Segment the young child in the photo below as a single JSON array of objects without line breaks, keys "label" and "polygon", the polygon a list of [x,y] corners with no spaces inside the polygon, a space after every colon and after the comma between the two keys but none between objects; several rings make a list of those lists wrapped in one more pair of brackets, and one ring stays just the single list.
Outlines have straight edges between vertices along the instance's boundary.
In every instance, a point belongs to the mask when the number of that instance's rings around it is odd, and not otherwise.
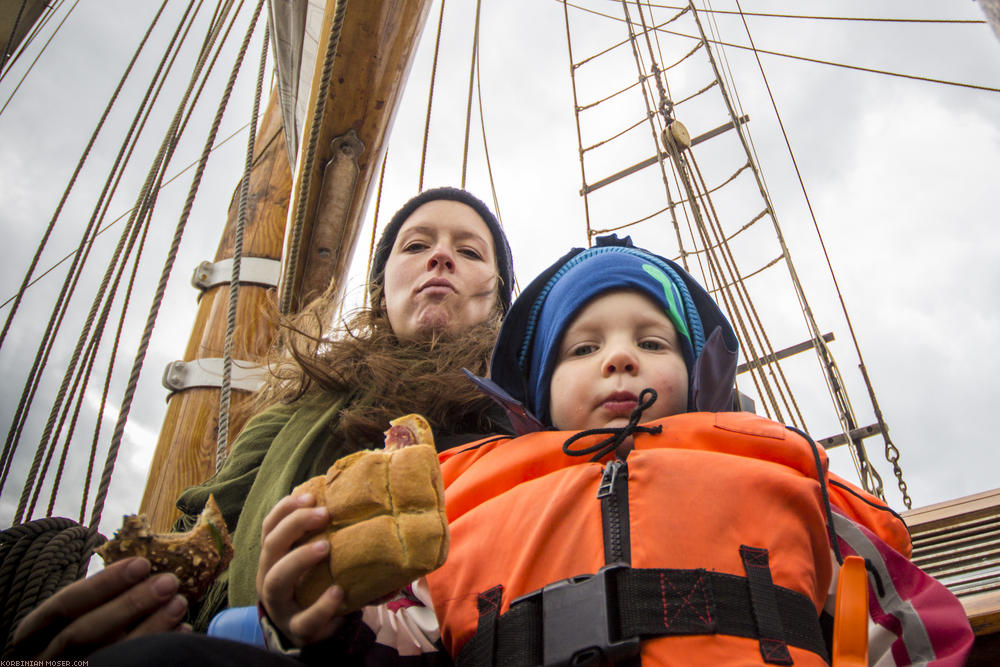
[{"label": "young child", "polygon": [[973,636],[961,604],[949,591],[910,563],[907,528],[884,503],[827,472],[826,453],[803,433],[746,412],[733,412],[737,341],[730,324],[706,291],[676,264],[615,237],[603,237],[589,250],[574,249],[525,288],[505,318],[491,363],[491,379],[475,381],[506,408],[519,437],[496,436],[440,454],[451,540],[447,563],[388,604],[368,607],[351,617],[325,651],[364,657],[366,664],[438,664],[513,665],[613,663],[691,665],[768,664],[826,665],[830,659],[837,570],[845,555],[861,554],[870,569],[867,624],[869,664],[964,664]]},{"label": "young child", "polygon": [[676,264],[615,237],[603,237],[593,249],[570,251],[523,291],[506,318],[491,361],[491,380],[478,381],[508,409],[521,437],[490,439],[441,454],[452,543],[447,563],[427,578],[445,649],[461,664],[575,664],[589,657],[660,664],[828,664],[837,568],[844,555],[859,553],[869,562],[870,664],[962,664],[972,642],[971,629],[958,599],[904,558],[911,548],[904,524],[882,502],[827,472],[826,453],[802,433],[748,413],[732,412],[737,344],[732,328],[705,290]]}]

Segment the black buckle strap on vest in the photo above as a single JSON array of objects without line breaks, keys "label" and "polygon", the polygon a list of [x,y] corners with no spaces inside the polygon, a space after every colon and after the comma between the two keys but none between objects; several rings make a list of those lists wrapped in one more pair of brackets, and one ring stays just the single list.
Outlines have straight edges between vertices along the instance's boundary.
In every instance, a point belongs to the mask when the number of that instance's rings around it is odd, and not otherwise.
[{"label": "black buckle strap on vest", "polygon": [[[635,569],[618,564],[602,568],[597,575],[560,581],[513,601],[508,611],[497,619],[495,632],[488,638],[477,632],[462,649],[456,659],[458,666],[584,664],[587,657],[609,662],[626,661],[639,650],[639,639],[676,635],[721,634],[761,640],[749,578],[699,569]],[[770,584],[787,654],[787,644],[810,651],[830,662],[815,606],[805,594]],[[483,642],[496,646],[491,658],[484,659]]]},{"label": "black buckle strap on vest", "polygon": [[762,657],[767,664],[789,665],[793,664],[787,645],[775,593],[775,587],[769,566],[769,555],[767,549],[740,545],[740,551],[749,584],[750,599],[753,616],[757,626],[759,646]]},{"label": "black buckle strap on vest", "polygon": [[500,584],[480,594],[477,598],[477,608],[479,615],[476,636],[481,639],[477,644],[476,653],[473,657],[474,662],[481,665],[492,664],[492,657],[495,652],[495,637],[503,588]]},{"label": "black buckle strap on vest", "polygon": [[[620,627],[617,617],[614,573],[629,570],[626,564],[604,566],[596,575],[584,575],[552,583],[539,590],[511,601],[510,610],[499,618],[496,636],[496,650],[493,660],[485,662],[478,661],[489,638],[480,637],[480,631],[460,650],[457,665],[533,665],[576,666],[620,663],[639,654],[640,638],[636,636],[620,639],[615,631]],[[480,616],[480,628],[484,622]]]}]

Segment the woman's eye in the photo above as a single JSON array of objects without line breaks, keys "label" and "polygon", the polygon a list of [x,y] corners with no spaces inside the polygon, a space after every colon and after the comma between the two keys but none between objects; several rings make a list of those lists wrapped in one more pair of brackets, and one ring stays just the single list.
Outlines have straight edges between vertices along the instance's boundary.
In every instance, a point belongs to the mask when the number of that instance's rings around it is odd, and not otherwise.
[{"label": "woman's eye", "polygon": [[483,259],[482,255],[476,250],[469,248],[464,248],[457,251],[461,254],[472,259],[481,260]]},{"label": "woman's eye", "polygon": [[425,243],[417,241],[413,241],[404,245],[402,249],[403,252],[410,253],[420,252],[430,247]]}]

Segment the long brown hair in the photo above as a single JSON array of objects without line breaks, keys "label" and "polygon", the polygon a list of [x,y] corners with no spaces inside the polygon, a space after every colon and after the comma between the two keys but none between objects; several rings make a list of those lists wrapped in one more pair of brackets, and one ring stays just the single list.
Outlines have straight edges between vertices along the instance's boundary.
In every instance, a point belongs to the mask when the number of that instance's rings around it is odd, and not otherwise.
[{"label": "long brown hair", "polygon": [[390,419],[415,411],[425,416],[438,433],[479,433],[493,430],[488,414],[494,404],[480,393],[462,372],[462,367],[484,376],[501,319],[499,304],[488,321],[455,335],[434,335],[423,341],[401,341],[392,331],[383,305],[381,280],[371,290],[373,306],[353,312],[331,335],[331,325],[337,321],[332,294],[325,294],[292,317],[278,317],[279,333],[268,359],[269,379],[257,398],[257,408],[279,402],[288,403],[316,390],[351,396],[334,427],[345,442],[359,448],[378,444]]}]

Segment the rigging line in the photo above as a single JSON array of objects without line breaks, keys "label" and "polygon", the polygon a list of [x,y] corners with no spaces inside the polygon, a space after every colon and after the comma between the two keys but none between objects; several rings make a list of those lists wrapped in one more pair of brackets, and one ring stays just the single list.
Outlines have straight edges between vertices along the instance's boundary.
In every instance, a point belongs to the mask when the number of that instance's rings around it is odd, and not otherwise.
[{"label": "rigging line", "polygon": [[676,107],[699,96],[714,87],[719,85],[719,81],[716,79],[702,88],[687,96],[673,102],[673,106]]},{"label": "rigging line", "polygon": [[[67,371],[54,404],[42,438],[39,443],[33,463],[24,490],[27,494],[28,484],[37,474],[43,447],[45,447],[53,426],[58,407],[63,400],[70,376],[71,369],[76,366],[86,333],[92,327],[100,302],[103,298],[115,266],[118,262],[126,242],[126,238],[129,238],[128,245],[128,254],[133,246],[137,227],[151,210],[149,195],[150,190],[158,179],[162,179],[162,171],[167,164],[163,162],[163,158],[166,153],[166,146],[172,141],[176,142],[176,118],[163,142],[139,196],[143,205],[139,208],[138,215],[134,214],[130,219],[115,250],[113,260],[109,264],[96,297],[87,318],[86,325],[74,351],[70,367]],[[195,17],[200,10],[201,2],[199,4],[186,28],[183,26],[188,20],[188,16],[194,3],[192,2],[188,6],[168,47],[173,50],[178,33],[183,29],[182,44],[187,35]],[[76,285],[82,272],[82,268],[75,274],[78,263],[76,259],[71,269],[72,287],[64,292],[70,294],[75,291]],[[44,361],[36,366],[44,366],[54,341],[50,337],[45,353]],[[58,329],[68,309],[68,301],[65,306],[56,306],[62,308],[56,328]],[[24,506],[25,495],[22,495],[22,499],[18,509],[18,522]],[[92,247],[90,242],[86,247],[86,251],[82,258],[84,263]],[[40,380],[40,375],[37,375],[32,390],[32,398]],[[159,75],[163,64],[170,52],[168,49],[164,57],[156,74]],[[190,95],[190,86],[182,103],[182,107]],[[199,62],[199,68],[205,63],[203,58]],[[177,118],[179,118],[180,110],[177,111]],[[195,83],[192,79],[191,87]],[[20,434],[20,426],[18,432],[18,438]],[[150,87],[155,85],[155,80]],[[88,235],[91,233],[88,228]],[[197,75],[197,70],[193,76]],[[78,265],[82,267],[82,262]]]},{"label": "rigging line", "polygon": [[[738,287],[734,290],[723,289],[719,292],[741,334],[740,339],[754,358],[760,356],[756,350],[758,346],[764,348],[760,335],[762,326],[759,320],[747,305],[748,296],[739,289],[741,285],[738,281],[739,271],[734,258],[727,252],[728,247],[721,239],[722,233],[713,201],[706,191],[705,183],[692,150],[685,151],[683,156],[677,146],[672,141],[668,146],[690,201],[689,205],[694,213],[696,230],[703,246],[706,250],[704,257],[715,283],[721,286],[733,281]],[[764,390],[760,395],[769,399],[779,421],[784,420],[771,386],[765,376],[761,374]],[[721,247],[718,255],[709,250],[716,246]],[[699,200],[705,202],[704,208],[697,205]],[[787,406],[787,401],[783,399],[783,403]]]},{"label": "rigging line", "polygon": [[[708,194],[704,192],[700,194],[696,191],[698,187],[698,182],[694,180],[686,156],[682,156],[681,152],[673,141],[665,142],[672,157],[671,165],[676,175],[682,183],[688,195],[689,208],[695,219],[695,226],[703,243],[707,248],[712,245],[708,237],[710,227],[704,223],[707,215],[709,224],[713,230],[718,226],[717,220],[713,220],[712,216],[717,216],[714,207]],[[652,65],[660,97],[660,111],[668,121],[669,115],[668,103],[658,69],[654,61]],[[730,294],[723,291],[722,295],[730,310],[736,317],[742,331],[747,332],[747,328],[742,316]],[[723,267],[713,255],[706,253],[705,258],[711,273],[715,278],[717,282],[723,282],[721,272]],[[631,29],[631,21],[628,16],[628,4],[622,1],[626,16],[626,23],[629,29],[637,64],[641,68],[640,58],[635,46],[635,39]],[[710,208],[703,214],[697,202],[699,197],[705,198]],[[766,383],[767,394],[771,396],[774,409],[779,410],[769,387]],[[653,56],[652,47],[647,30],[645,32],[651,59]],[[639,5],[640,19],[645,30],[645,18]],[[723,258],[728,265],[729,260],[723,252]],[[646,97],[647,110],[649,106],[648,96]],[[680,243],[679,228],[677,237]],[[750,342],[745,334],[744,340]],[[661,172],[663,169],[663,164],[661,159]],[[754,327],[755,332],[759,325]],[[700,172],[696,173],[701,178]],[[690,154],[693,162],[693,154]],[[742,295],[737,293],[742,299]]]},{"label": "rigging line", "polygon": [[610,94],[605,97],[584,105],[577,110],[581,111],[585,111],[597,106],[598,105],[609,100],[634,88],[639,85],[644,81],[640,80],[629,84],[629,85]]},{"label": "rigging line", "polygon": [[[647,79],[637,41],[628,9],[628,4],[622,0],[623,11],[630,44],[639,79],[644,81],[640,88],[646,110],[648,123],[652,136],[652,143],[656,152],[661,177],[670,206],[671,218],[674,228],[678,249],[682,256],[684,269],[688,268],[680,225],[676,217],[669,184],[669,179],[659,147],[659,137],[666,127],[656,127],[659,119],[650,102],[652,92],[648,90],[645,80]],[[658,68],[653,61],[652,68],[660,99],[657,109],[666,121],[670,121],[670,111]],[[691,210],[696,219],[699,214],[696,204],[692,203]],[[653,56],[651,43],[647,32],[644,33],[649,46],[651,60]],[[645,20],[640,6],[640,17],[645,31]],[[687,189],[689,195],[692,193]]]},{"label": "rigging line", "polygon": [[[220,391],[220,403],[217,433],[216,473],[223,466],[228,450],[231,391],[231,373],[238,300],[240,288],[240,274],[248,206],[250,177],[252,168],[255,145],[255,132],[250,132],[247,143],[244,170],[240,185],[237,221],[234,237],[233,262],[230,279],[227,318],[223,357],[223,373]],[[252,107],[250,125],[257,128],[263,83],[267,61],[267,52],[270,34],[270,19],[268,18],[265,26],[255,90]]]},{"label": "rigging line", "polygon": [[[72,435],[82,404],[82,394],[77,394],[82,378],[88,375],[92,369],[96,350],[97,336],[90,338],[85,354],[85,362],[82,368],[77,369],[70,392],[70,396],[77,396],[77,400],[73,401],[75,406],[69,432],[63,445],[53,483],[45,516],[52,516],[54,512],[54,506],[68,455]],[[64,426],[72,406],[69,401],[61,405],[63,409],[56,432],[56,437],[52,439],[51,446],[46,460],[38,477],[34,495],[27,511],[29,517],[33,514],[35,505],[44,484],[44,478],[49,468],[52,456],[57,449],[59,434]]]},{"label": "rigging line", "polygon": [[[295,275],[295,268],[298,264],[302,233],[311,184],[314,165],[323,118],[326,108],[335,60],[346,12],[347,0],[335,0],[336,3],[328,37],[327,49],[323,57],[319,83],[315,88],[316,93],[308,140],[300,162],[304,165],[303,173],[299,175],[300,190],[289,230],[288,248],[286,265],[290,268],[289,275]],[[279,314],[288,315],[291,311],[293,296],[293,284],[295,280],[283,281],[278,306]]]},{"label": "rigging line", "polygon": [[[70,252],[42,273],[38,275],[27,285],[26,289],[32,287],[43,278],[68,260],[75,256],[81,251],[79,247]],[[95,239],[133,212],[137,208],[134,206],[122,213],[116,218],[99,229],[95,235]],[[159,186],[158,190],[165,188],[195,166],[198,160],[195,160],[173,175]],[[219,148],[237,136],[249,127],[249,123],[246,123],[213,147],[212,152]],[[16,295],[12,295],[0,304],[0,309],[15,299]]]},{"label": "rigging line", "polygon": [[[832,265],[832,261],[830,257],[800,170],[786,130],[761,62],[759,56],[755,55],[760,71],[785,142],[806,204],[835,289],[860,363],[864,367],[864,362],[859,343]],[[747,36],[753,46],[753,39],[750,33],[748,25],[744,18],[743,22]],[[739,0],[735,0],[737,7],[741,9]],[[850,428],[844,436],[849,436]],[[872,392],[870,386],[868,391]],[[889,440],[886,433],[885,438]],[[757,53],[756,48],[753,53]]]},{"label": "rigging line", "polygon": [[[725,233],[713,200],[707,190],[707,184],[698,164],[692,153],[691,160],[698,183],[710,213],[708,218],[730,275],[736,278],[736,292],[754,327],[754,332],[760,346],[767,353],[774,355],[774,348],[741,273],[730,243],[730,238]],[[774,379],[780,396],[789,414],[797,414],[800,424],[804,425],[804,417],[795,399],[781,365],[775,361],[768,369]],[[773,375],[776,367],[780,380]]]},{"label": "rigging line", "polygon": [[[84,363],[82,368],[78,368],[70,396],[75,396],[75,408],[64,440],[62,453],[53,484],[46,516],[52,516],[65,463],[75,430],[78,417],[83,405],[86,390],[97,358],[97,354],[122,276],[127,266],[128,257],[132,255],[135,233],[130,246],[119,268],[104,308],[91,336],[91,340],[84,354]],[[141,231],[128,282],[123,294],[121,312],[116,330],[115,339],[108,364],[105,385],[105,396],[112,376],[130,299],[133,292],[140,261],[150,227],[148,216],[136,229]],[[52,437],[52,451],[54,452],[66,421],[69,410],[69,402],[63,404],[63,413]],[[50,464],[47,460],[41,471],[36,489],[36,495],[27,511],[28,516],[33,515],[35,504]],[[92,452],[97,449],[97,441],[92,444]],[[81,516],[84,511],[85,501],[80,506]]]},{"label": "rigging line", "polygon": [[[84,478],[81,502],[79,506],[78,522],[82,524],[84,520],[87,498],[93,467],[97,452],[97,442],[95,441],[91,447],[88,459],[87,471]],[[57,481],[61,476],[62,471],[68,452],[68,446],[71,441],[83,403],[83,394],[80,394],[67,436],[59,468],[56,477]],[[98,427],[103,417],[103,408],[108,388],[106,383],[101,402],[101,409],[96,413],[98,416],[97,420]],[[119,327],[112,349],[112,365],[116,354],[122,328]],[[45,516],[52,516],[54,513],[55,489],[50,497],[50,502]],[[88,376],[92,371],[93,361],[97,356],[92,356],[86,372]],[[107,379],[110,380],[110,373]]]},{"label": "rigging line", "polygon": [[466,120],[465,128],[462,168],[460,186],[464,189],[466,185],[469,144],[471,125],[471,117],[473,90],[476,71],[476,64],[478,60],[478,52],[481,0],[477,0],[474,27],[473,46],[470,67]]},{"label": "rigging line", "polygon": [[[79,0],[76,0],[73,5],[67,12],[56,28],[42,47],[16,85],[2,107],[0,107],[0,116],[1,116],[28,75],[33,69],[35,65],[47,48],[49,44],[59,31],[69,16],[79,3]],[[9,66],[0,76],[0,81],[11,69]]]},{"label": "rigging line", "polygon": [[[119,322],[111,349],[112,353],[108,363],[99,407],[96,412],[97,418],[95,422],[94,433],[91,445],[91,449],[81,502],[79,523],[83,524],[86,504],[93,475],[93,469],[99,445],[99,437],[106,407],[121,337],[124,327],[125,318],[129,299],[132,291],[142,245],[137,253],[132,276],[125,294],[125,302],[122,307]],[[151,212],[155,204],[149,205],[145,201],[141,204],[143,211],[139,219],[146,219],[141,244],[145,244],[145,235],[148,231]],[[154,187],[148,193],[154,203],[158,197],[162,187]],[[104,328],[105,317],[101,324],[100,329]]]},{"label": "rigging line", "polygon": [[[48,24],[54,14],[60,10],[65,0],[57,0],[48,4],[43,12],[35,23],[30,32],[21,42],[18,49],[17,48],[8,61],[8,65],[12,64],[18,60],[23,53]],[[0,79],[2,79],[2,74],[0,74]]]},{"label": "rigging line", "polygon": [[568,12],[566,0],[562,0],[564,12],[564,21],[568,54],[569,71],[573,96],[573,105],[578,145],[578,152],[580,167],[585,221],[588,247],[592,244],[592,232],[589,207],[589,197],[584,159],[577,87],[576,83],[575,68],[573,64],[573,54]]},{"label": "rigging line", "polygon": [[[435,45],[428,96],[427,108],[424,132],[417,192],[422,192],[423,188],[424,176],[428,145],[432,106],[439,56],[440,45],[442,34],[444,13],[446,0],[441,0],[441,6],[436,36]],[[367,303],[367,294],[364,301]],[[385,164],[383,161],[383,170]]]},{"label": "rigging line", "polygon": [[[211,147],[214,143],[223,115],[228,103],[265,0],[258,0],[249,24],[248,30],[236,58],[206,140],[202,155],[175,231],[153,299],[119,412],[90,521],[91,526],[96,527],[99,523],[124,430],[154,326],[179,247],[208,159]],[[242,2],[236,12],[238,14],[242,7]],[[174,127],[177,121],[175,116]]]},{"label": "rigging line", "polygon": [[[706,41],[713,44],[745,50],[797,60],[847,69],[907,79],[986,91],[987,92],[1000,92],[1000,88],[933,78],[916,75],[912,75],[824,60],[767,50],[706,38]],[[653,30],[661,31],[674,36],[695,39],[700,39],[693,35],[669,30],[662,28],[665,23],[653,26]],[[618,21],[623,21],[618,17],[610,16],[590,9],[573,5],[576,8],[582,11]]]},{"label": "rigging line", "polygon": [[[626,39],[616,43],[601,51],[593,54],[577,63],[572,65],[574,69],[586,64],[607,53],[628,43],[630,39]],[[567,3],[571,6],[582,11],[620,22],[624,22],[627,20],[616,16],[610,15],[569,3]],[[683,16],[686,10],[681,12],[652,28],[658,30]]]},{"label": "rigging line", "polygon": [[648,121],[648,116],[642,116],[639,120],[611,136],[587,147],[581,150],[585,153],[604,145],[620,137]]},{"label": "rigging line", "polygon": [[[912,23],[957,24],[984,24],[988,22],[981,19],[923,19],[879,17],[848,17],[821,15],[804,15],[758,12],[744,12],[728,10],[702,9],[701,11],[713,14],[754,16],[759,17],[825,20],[871,22]],[[665,9],[677,10],[682,7],[645,2],[649,6]]]},{"label": "rigging line", "polygon": [[[157,92],[151,96],[155,102],[164,83],[160,77],[164,64],[173,49],[192,5],[188,5],[148,88],[130,127],[86,228],[78,250],[83,250],[83,254],[75,256],[61,290],[29,374],[18,410],[11,429],[15,436],[12,442],[9,436],[11,457],[18,444],[20,435],[41,379],[41,374],[46,365],[54,343],[54,337],[59,330],[79,281],[97,235],[92,232],[106,213],[110,202],[109,188],[112,194],[116,191],[136,144],[133,140],[138,125],[140,134],[151,112],[150,94],[157,87]],[[129,221],[116,248],[87,318],[58,394],[53,406],[36,454],[36,462],[46,444],[59,407],[63,402],[70,375],[78,362],[80,352],[87,334],[91,329],[100,302],[106,290],[113,268],[117,263],[126,238],[133,226],[134,216]],[[6,480],[6,472],[0,482],[1,488]],[[181,43],[187,35],[185,30]],[[122,153],[126,154],[123,162]]]},{"label": "rigging line", "polygon": [[[691,202],[689,206],[693,214],[695,230],[702,246],[707,248],[713,245],[709,233],[715,230],[704,222],[708,217],[710,222],[711,210],[702,211],[697,204],[699,197],[689,161],[681,157],[681,151],[671,142],[668,147],[677,166],[677,173]],[[719,292],[724,307],[733,319],[734,328],[739,332],[739,339],[752,357],[759,357],[754,340],[749,333],[752,327],[756,333],[753,321],[748,323],[749,315],[739,308],[736,297],[742,297],[738,291],[734,294],[727,289]],[[704,261],[708,269],[707,274],[714,285],[725,285],[728,281],[724,273],[727,260],[725,253],[721,253],[723,262],[713,253],[704,253]],[[761,398],[770,401],[769,415],[773,409],[776,421],[785,421],[781,410],[772,388],[765,375],[761,374],[759,381],[755,385]]]},{"label": "rigging line", "polygon": [[[389,153],[388,145],[383,156],[379,174],[379,178],[372,221],[372,231],[369,244],[368,256],[365,276],[370,275],[378,229],[378,218],[380,210],[385,174]],[[369,306],[369,289],[363,289],[363,308],[367,309]]]},{"label": "rigging line", "polygon": [[[503,220],[500,209],[499,200],[493,175],[491,161],[489,153],[485,125],[485,121],[481,90],[481,80],[478,57],[475,64],[476,72],[476,89],[479,111],[481,133],[483,144],[484,154],[495,214],[502,230],[504,226]],[[514,284],[510,288],[518,288],[516,276],[514,279]],[[519,293],[518,289],[515,294]]]},{"label": "rigging line", "polygon": [[40,258],[42,251],[52,232],[56,221],[73,187],[108,116],[130,73],[147,41],[152,30],[165,8],[167,0],[163,0],[161,5],[146,33],[143,37],[112,95],[72,175],[65,191],[44,233],[34,257],[32,259],[23,281],[0,334],[0,349],[3,344],[21,300],[21,296]]},{"label": "rigging line", "polygon": [[[125,309],[123,305],[122,314],[116,331],[114,340],[111,346],[111,357],[108,363],[108,372],[106,373],[99,406],[96,415],[93,438],[92,438],[86,474],[85,474],[78,521],[82,525],[85,520],[85,513],[99,445],[99,438],[113,374],[112,370],[117,359],[121,336],[124,329],[124,321]],[[158,196],[159,190],[154,192],[154,196]],[[129,294],[132,288],[131,283],[128,289]],[[71,435],[66,438],[68,442]],[[47,513],[51,516],[51,510]]]},{"label": "rigging line", "polygon": [[6,63],[8,56],[11,55],[11,51],[17,31],[25,9],[27,5],[27,0],[21,0],[21,3],[14,21],[12,25],[11,31],[2,53],[0,56],[3,60],[0,64]]},{"label": "rigging line", "polygon": [[58,0],[49,4],[43,8],[43,12],[35,22],[27,35],[14,50],[13,53],[7,53],[8,59],[4,62],[0,63],[0,81],[2,81],[15,64],[26,51],[34,40],[48,24],[53,15],[60,10],[64,0]]},{"label": "rigging line", "polygon": [[[73,291],[79,278],[78,269],[85,257],[75,257],[54,307],[28,376],[0,458],[0,465],[3,469],[0,475],[0,490],[5,486],[10,467],[27,415],[27,408],[33,401],[40,379],[41,372],[47,362],[52,344],[52,332],[59,329],[66,310],[65,302]],[[103,124],[115,103],[116,99],[138,56],[166,5],[165,0],[133,57],[94,132],[86,148],[50,222],[25,278],[25,283],[34,269],[61,211]],[[9,326],[25,289],[23,282],[5,325]],[[89,251],[86,241],[91,234],[95,217],[91,217],[81,245]],[[37,465],[32,471],[37,471]]]},{"label": "rigging line", "polygon": [[[735,84],[735,79],[726,49],[722,48],[718,50],[722,63],[722,69],[723,77],[730,87],[735,106],[740,116],[746,115],[740,96],[739,89]],[[750,161],[756,164],[760,163],[758,152],[749,126],[745,126],[744,129],[747,140]],[[715,14],[709,13],[709,27],[713,36],[722,36]],[[758,171],[756,173],[762,184],[764,191],[769,192],[764,174]],[[711,0],[704,0],[703,4],[711,12]]]},{"label": "rigging line", "polygon": [[[754,173],[761,194],[771,214],[775,235],[783,253],[787,259],[786,265],[808,329],[812,339],[820,341],[817,345],[817,355],[822,353],[822,338],[806,296],[800,282],[775,213],[773,205],[758,172],[755,167]],[[730,115],[736,123],[736,118],[732,103],[727,91],[723,86],[720,90]],[[738,136],[746,152],[750,153],[744,133],[739,125],[735,124]],[[718,67],[710,47],[706,52],[713,70],[719,76]],[[694,11],[693,16],[700,34],[705,36],[698,13]],[[834,391],[831,381],[824,369],[823,376],[829,390]],[[822,367],[822,360],[817,356],[817,360]],[[843,426],[843,415],[838,415]]]},{"label": "rigging line", "polygon": [[[756,54],[762,54],[770,55],[846,69],[912,80],[992,92],[1000,92],[1000,88],[975,84],[959,82],[896,72],[818,59],[762,49],[758,49],[754,46],[747,46],[712,40],[713,44],[752,51]],[[691,36],[667,31],[670,34],[685,37]]]}]

